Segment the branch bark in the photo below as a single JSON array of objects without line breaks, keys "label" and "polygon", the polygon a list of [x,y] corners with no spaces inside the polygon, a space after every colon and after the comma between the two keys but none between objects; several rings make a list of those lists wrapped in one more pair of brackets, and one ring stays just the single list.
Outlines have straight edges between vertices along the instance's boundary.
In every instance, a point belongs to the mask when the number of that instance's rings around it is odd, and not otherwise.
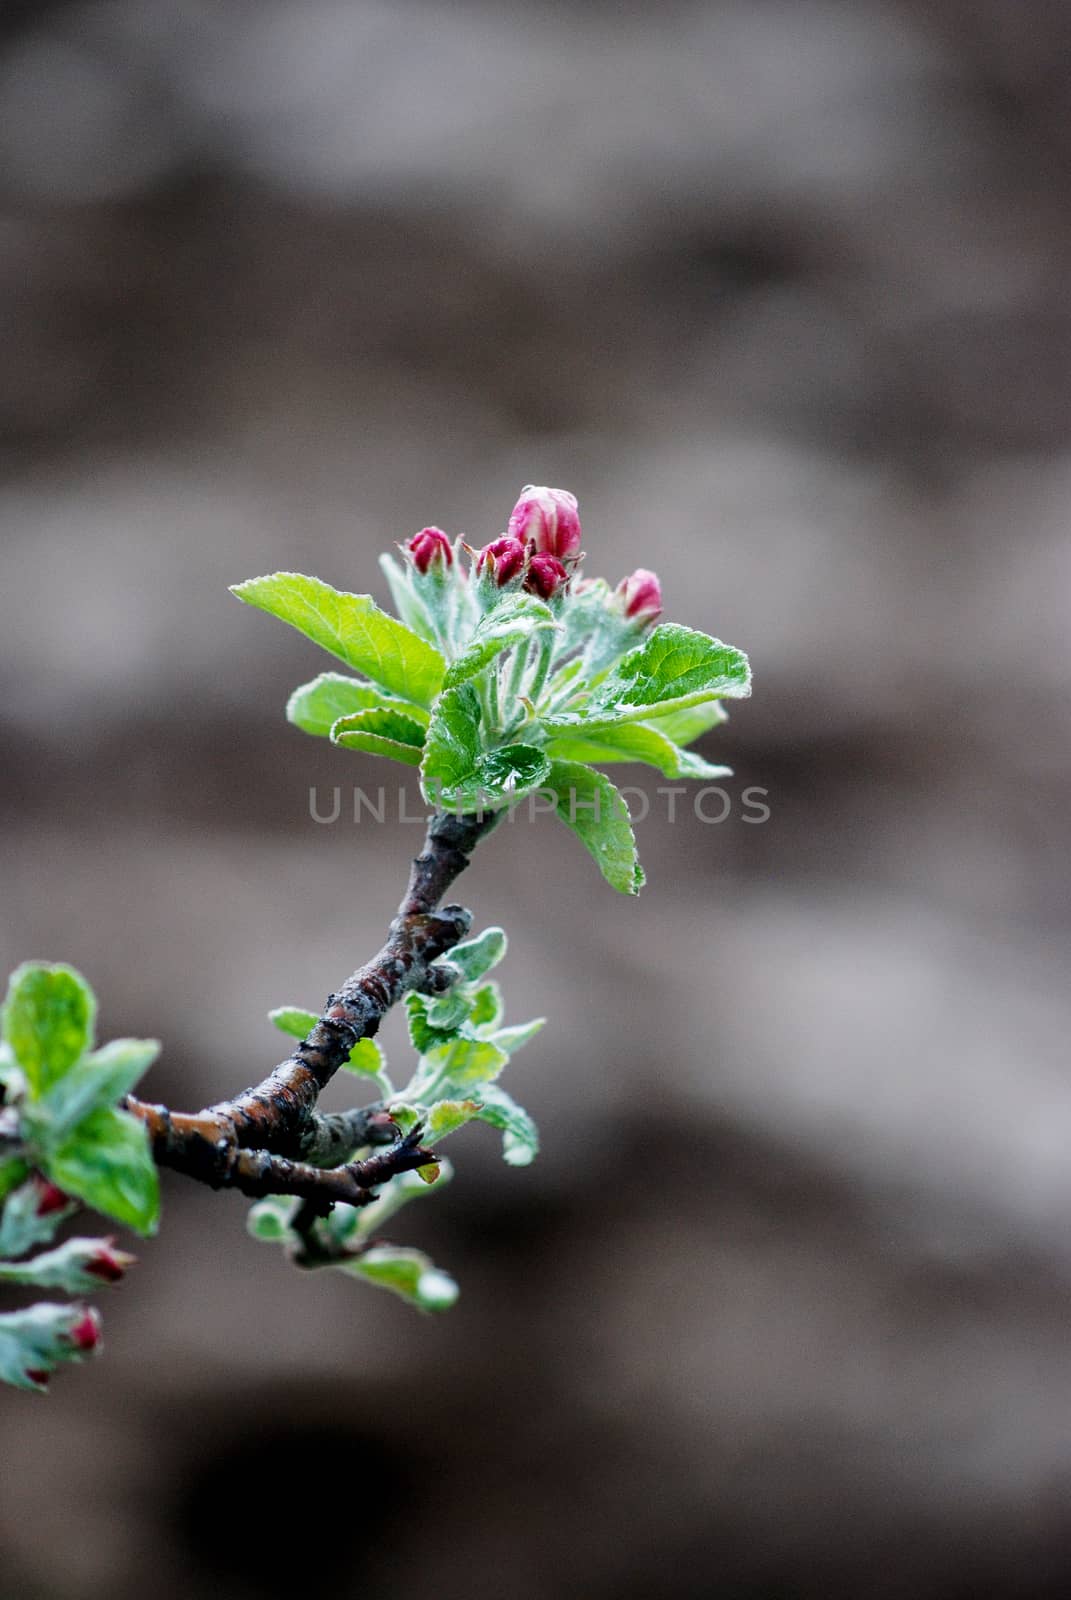
[{"label": "branch bark", "polygon": [[123,1106],[147,1125],[156,1161],[214,1187],[232,1187],[257,1198],[273,1193],[296,1195],[310,1202],[367,1204],[375,1185],[434,1160],[434,1153],[419,1146],[420,1129],[359,1163],[345,1159],[363,1145],[384,1144],[395,1132],[381,1107],[324,1115],[316,1111],[318,1097],[360,1039],[374,1036],[386,1012],[409,990],[440,994],[451,982],[449,969],[432,965],[468,933],[472,915],[458,904],[439,905],[481,839],[498,822],[499,812],[470,817],[438,812],[430,819],[422,852],[413,860],[406,892],[382,949],[333,993],[308,1037],[258,1085],[195,1113],[180,1113],[127,1096]]}]

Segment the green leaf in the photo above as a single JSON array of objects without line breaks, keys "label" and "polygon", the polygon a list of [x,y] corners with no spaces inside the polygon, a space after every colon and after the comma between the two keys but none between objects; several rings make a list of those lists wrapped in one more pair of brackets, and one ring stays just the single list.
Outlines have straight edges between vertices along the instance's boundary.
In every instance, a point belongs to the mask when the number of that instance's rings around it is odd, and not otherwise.
[{"label": "green leaf", "polygon": [[391,692],[420,705],[430,705],[441,686],[445,665],[439,651],[407,627],[378,608],[370,596],[340,592],[315,577],[283,572],[244,581],[231,589],[238,598],[283,620],[351,667]]},{"label": "green leaf", "polygon": [[428,1145],[436,1145],[449,1134],[473,1119],[480,1112],[477,1100],[467,1099],[465,1100],[440,1100],[432,1107],[426,1119],[426,1133],[425,1138]]},{"label": "green leaf", "polygon": [[489,927],[473,938],[453,947],[446,959],[461,970],[464,981],[476,981],[501,962],[507,952],[507,936],[501,927]]},{"label": "green leaf", "polygon": [[557,628],[555,618],[547,605],[532,596],[516,592],[503,596],[479,621],[463,654],[448,668],[444,680],[444,688],[449,689],[459,686],[474,677],[505,651],[531,638],[538,632]]},{"label": "green leaf", "polygon": [[319,1020],[318,1016],[310,1011],[296,1006],[283,1006],[272,1009],[268,1014],[269,1019],[275,1027],[289,1036],[303,1040]]},{"label": "green leaf", "polygon": [[361,1076],[377,1077],[385,1071],[386,1059],[383,1050],[374,1038],[360,1038],[353,1047],[347,1061],[343,1064],[346,1070]]},{"label": "green leaf", "polygon": [[693,753],[683,750],[652,725],[640,722],[626,722],[605,727],[586,738],[582,730],[553,738],[547,746],[549,756],[559,759],[600,763],[641,762],[654,767],[668,777],[714,778],[731,775],[731,768],[711,765]]},{"label": "green leaf", "polygon": [[498,1076],[508,1062],[508,1054],[490,1041],[459,1036],[436,1046],[423,1055],[418,1073],[404,1092],[405,1099],[429,1106],[442,1098],[466,1098],[469,1090]]},{"label": "green leaf", "polygon": [[492,811],[503,807],[540,787],[549,773],[549,761],[541,750],[518,743],[484,753],[481,745],[479,700],[472,685],[468,684],[444,691],[436,705],[429,726],[421,772],[422,790],[428,803],[466,812]]},{"label": "green leaf", "polygon": [[341,747],[389,757],[405,764],[419,766],[423,754],[424,726],[412,717],[395,710],[379,708],[357,712],[339,719],[332,727],[330,736],[333,743]]},{"label": "green leaf", "polygon": [[78,1124],[56,1148],[45,1151],[43,1163],[50,1178],[66,1192],[83,1200],[88,1205],[143,1234],[155,1233],[159,1215],[159,1183],[145,1126],[128,1113],[101,1107]]},{"label": "green leaf", "polygon": [[607,881],[619,892],[637,894],[644,883],[644,874],[639,864],[628,810],[618,791],[604,776],[581,764],[560,761],[554,763],[547,785],[557,794],[557,814],[577,835],[594,858]]},{"label": "green leaf", "polygon": [[514,1101],[510,1095],[495,1083],[479,1089],[480,1104],[477,1117],[503,1132],[503,1158],[509,1165],[520,1166],[531,1164],[539,1150],[539,1136],[536,1124],[527,1112]]},{"label": "green leaf", "polygon": [[718,699],[711,699],[661,716],[650,718],[649,725],[679,746],[687,746],[707,732],[729,720],[727,714]]},{"label": "green leaf", "polygon": [[84,1057],[43,1097],[40,1107],[45,1116],[49,1139],[54,1141],[59,1139],[91,1111],[99,1107],[112,1105],[132,1090],[158,1055],[161,1047],[156,1040],[117,1039]]},{"label": "green leaf", "polygon": [[432,1002],[428,997],[410,992],[405,1001],[410,1039],[417,1052],[421,1054],[452,1037],[455,1031],[452,1027],[446,1031],[436,1029],[429,1020],[429,1013]]},{"label": "green leaf", "polygon": [[80,974],[68,966],[26,962],[12,974],[3,1015],[4,1034],[24,1074],[31,1099],[40,1097],[67,1072],[93,1044],[96,1004],[92,990]]},{"label": "green leaf", "polygon": [[471,1000],[469,1011],[469,1021],[474,1029],[482,1030],[494,1027],[501,1019],[503,1008],[501,992],[495,982],[488,982],[477,989]]},{"label": "green leaf", "polygon": [[392,1291],[422,1311],[436,1312],[448,1309],[457,1301],[459,1291],[456,1282],[447,1274],[434,1266],[429,1257],[421,1251],[383,1244],[371,1248],[341,1268],[345,1272]]},{"label": "green leaf", "polygon": [[599,688],[590,706],[592,720],[597,721],[601,712],[611,713],[611,720],[644,718],[652,707],[665,711],[684,709],[715,696],[744,697],[750,693],[750,668],[745,654],[701,632],[676,624],[663,624],[655,628],[642,645],[625,656]]},{"label": "green leaf", "polygon": [[481,711],[478,697],[474,688],[468,684],[444,691],[437,702],[428,728],[421,777],[425,790],[428,782],[435,782],[444,789],[450,789],[475,768],[482,752],[480,723]]},{"label": "green leaf", "polygon": [[388,1112],[398,1129],[401,1136],[405,1138],[423,1119],[425,1108],[412,1104],[405,1100],[392,1098],[387,1107]]},{"label": "green leaf", "polygon": [[511,1056],[520,1050],[536,1036],[545,1024],[546,1018],[537,1018],[525,1024],[519,1024],[500,1029],[491,1035],[491,1042]]},{"label": "green leaf", "polygon": [[287,717],[295,725],[311,735],[329,737],[334,723],[343,718],[365,710],[386,709],[402,712],[423,726],[427,725],[428,713],[416,705],[389,695],[375,685],[335,672],[325,672],[294,691],[287,704]]},{"label": "green leaf", "polygon": [[425,1014],[429,1026],[445,1033],[452,1033],[468,1020],[470,1007],[470,997],[468,993],[468,986],[462,983],[457,983],[442,995],[431,1000]]},{"label": "green leaf", "polygon": [[695,706],[706,705],[720,696],[741,697],[750,694],[750,669],[745,654],[694,630],[671,623],[657,627],[642,645],[627,654],[595,690],[587,706],[545,717],[545,725],[570,736],[594,737],[605,729],[629,721],[651,721]]},{"label": "green leaf", "polygon": [[387,552],[379,556],[379,563],[388,583],[395,609],[404,623],[420,636],[434,642],[435,632],[428,606],[415,591],[411,573],[400,564]]}]

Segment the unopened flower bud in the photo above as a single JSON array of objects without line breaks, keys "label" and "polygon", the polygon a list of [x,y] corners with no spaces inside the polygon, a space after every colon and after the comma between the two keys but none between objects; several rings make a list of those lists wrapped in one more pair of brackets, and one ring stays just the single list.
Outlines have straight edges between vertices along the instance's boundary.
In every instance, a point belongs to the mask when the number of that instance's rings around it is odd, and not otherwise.
[{"label": "unopened flower bud", "polygon": [[640,627],[648,626],[656,620],[662,611],[662,597],[660,583],[655,573],[646,569],[638,569],[619,584],[616,593],[623,598],[625,617]]},{"label": "unopened flower bud", "polygon": [[524,586],[527,591],[546,601],[551,599],[560,593],[568,582],[568,574],[564,564],[555,556],[541,551],[530,558]]},{"label": "unopened flower bud", "polygon": [[113,1284],[120,1281],[128,1268],[135,1264],[136,1258],[127,1252],[115,1249],[111,1240],[102,1240],[95,1252],[84,1262],[84,1271],[103,1282]]},{"label": "unopened flower bud", "polygon": [[526,559],[526,547],[518,538],[503,536],[491,542],[478,553],[476,567],[477,574],[490,579],[500,588],[505,586],[520,574],[524,567]]},{"label": "unopened flower bud", "polygon": [[29,1368],[25,1370],[24,1377],[30,1382],[40,1387],[47,1387],[51,1374],[47,1369],[39,1368]]},{"label": "unopened flower bud", "polygon": [[89,1308],[83,1308],[67,1331],[67,1340],[78,1352],[88,1353],[99,1345],[102,1337],[100,1320],[96,1312]]},{"label": "unopened flower bud", "polygon": [[36,1180],[37,1196],[36,1212],[38,1216],[47,1216],[67,1208],[71,1203],[69,1197],[54,1184],[39,1176]]},{"label": "unopened flower bud", "polygon": [[564,562],[576,558],[580,552],[581,528],[576,497],[567,491],[543,486],[527,485],[509,517],[508,534],[524,542],[531,542],[537,552],[549,554]]},{"label": "unopened flower bud", "polygon": [[405,542],[403,548],[420,574],[425,575],[433,565],[436,571],[442,572],[453,564],[453,550],[447,535],[439,528],[432,526],[423,529]]}]

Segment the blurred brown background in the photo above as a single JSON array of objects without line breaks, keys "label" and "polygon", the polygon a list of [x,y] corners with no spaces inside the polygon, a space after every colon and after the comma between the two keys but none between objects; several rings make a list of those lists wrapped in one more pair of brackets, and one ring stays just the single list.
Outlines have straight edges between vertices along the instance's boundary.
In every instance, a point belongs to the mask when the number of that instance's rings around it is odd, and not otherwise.
[{"label": "blurred brown background", "polygon": [[628,1600],[1065,1596],[1071,1587],[1071,1005],[1066,988],[1071,445],[1071,10],[1056,1],[511,5],[282,0],[8,4],[0,20],[3,822],[0,957],[71,960],[102,994],[102,1032],[158,1034],[166,1049],[149,1091],[188,1107],[254,1080],[281,1051],[262,1014],[280,1002],[315,1003],[375,946],[399,893],[414,828],[313,824],[307,790],[393,777],[287,727],[286,694],[326,663],[296,636],[235,604],[226,584],[283,566],[383,596],[373,555],[427,522],[493,538],[525,480],[568,486],[580,496],[591,572],[658,567],[670,614],[750,650],[757,692],[703,748],[770,793],[767,825],[650,819],[638,828],[650,885],[637,903],[616,899],[576,844],[548,822],[495,835],[462,885],[479,922],[509,925],[508,1015],[551,1017],[510,1080],[542,1124],[546,1152],[528,1172],[503,1167],[490,1129],[457,1136],[455,1184],[393,1229],[459,1275],[462,1301],[438,1321],[335,1275],[301,1276],[244,1235],[245,1204],[168,1180],[164,1231],[107,1312],[106,1359],[58,1380],[48,1400],[1,1395],[0,1589],[6,1600],[267,1596],[325,1587],[342,1596]]}]

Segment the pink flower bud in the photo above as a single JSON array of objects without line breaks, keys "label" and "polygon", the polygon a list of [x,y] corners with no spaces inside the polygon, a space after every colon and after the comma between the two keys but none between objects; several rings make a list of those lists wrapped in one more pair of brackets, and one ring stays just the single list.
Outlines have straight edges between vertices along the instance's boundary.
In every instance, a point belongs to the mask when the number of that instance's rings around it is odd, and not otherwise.
[{"label": "pink flower bud", "polygon": [[637,569],[633,574],[622,581],[615,592],[623,597],[626,618],[642,627],[651,625],[662,612],[662,597],[660,583],[655,573],[646,569]]},{"label": "pink flower bud", "polygon": [[419,573],[423,575],[434,565],[437,570],[444,570],[453,564],[453,550],[447,535],[439,528],[432,526],[423,529],[408,540],[403,547]]},{"label": "pink flower bud", "polygon": [[92,1309],[86,1308],[67,1331],[67,1339],[79,1352],[88,1352],[96,1348],[101,1343],[101,1326],[99,1317]]},{"label": "pink flower bud", "polygon": [[530,558],[524,586],[526,590],[544,600],[549,600],[560,592],[569,580],[566,568],[557,557],[546,553],[537,553]]},{"label": "pink flower bud", "polygon": [[509,518],[508,531],[515,538],[532,543],[538,552],[550,554],[562,561],[574,560],[580,552],[581,528],[576,497],[567,491],[547,487],[528,485],[524,489]]},{"label": "pink flower bud", "polygon": [[68,1196],[55,1185],[48,1180],[38,1177],[36,1181],[38,1196],[36,1208],[37,1215],[43,1217],[65,1209],[71,1204]]},{"label": "pink flower bud", "polygon": [[478,553],[476,569],[477,574],[489,576],[499,587],[503,587],[522,571],[526,558],[526,548],[518,538],[503,536],[491,542]]},{"label": "pink flower bud", "polygon": [[120,1281],[128,1268],[135,1264],[136,1257],[124,1251],[114,1249],[111,1240],[101,1241],[99,1248],[85,1263],[84,1271],[106,1283],[116,1283]]}]

